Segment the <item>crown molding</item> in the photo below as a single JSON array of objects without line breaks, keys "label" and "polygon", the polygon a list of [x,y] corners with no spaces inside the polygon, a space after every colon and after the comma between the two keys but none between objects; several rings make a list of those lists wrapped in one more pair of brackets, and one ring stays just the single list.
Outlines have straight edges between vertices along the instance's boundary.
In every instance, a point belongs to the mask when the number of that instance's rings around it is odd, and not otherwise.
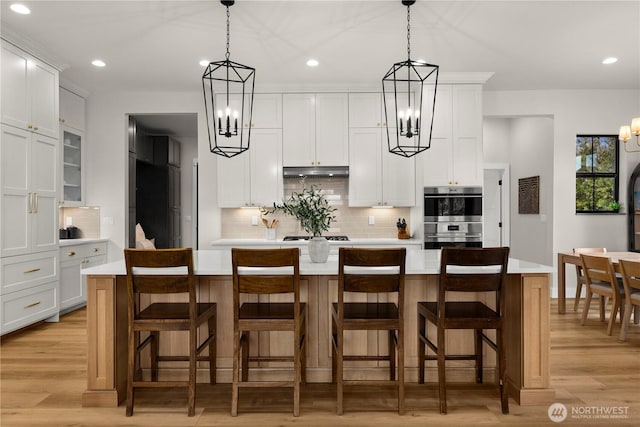
[{"label": "crown molding", "polygon": [[42,61],[55,68],[60,72],[70,67],[69,65],[59,58],[49,52],[43,47],[37,43],[21,35],[5,23],[3,23],[1,29],[0,38],[5,41],[21,49]]}]

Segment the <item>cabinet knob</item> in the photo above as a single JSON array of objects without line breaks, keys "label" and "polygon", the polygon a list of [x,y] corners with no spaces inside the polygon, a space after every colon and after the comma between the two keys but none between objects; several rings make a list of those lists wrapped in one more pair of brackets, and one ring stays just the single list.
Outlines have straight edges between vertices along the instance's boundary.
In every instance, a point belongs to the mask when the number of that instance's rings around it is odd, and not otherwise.
[{"label": "cabinet knob", "polygon": [[68,252],[68,256],[75,256],[76,254],[77,253],[73,251],[69,251],[71,252]]},{"label": "cabinet knob", "polygon": [[311,165],[314,165],[316,163],[313,161],[311,161]]},{"label": "cabinet knob", "polygon": [[317,165],[320,165],[320,162],[318,160]]},{"label": "cabinet knob", "polygon": [[65,119],[61,118],[60,117],[60,122],[63,123],[65,122]]},{"label": "cabinet knob", "polygon": [[36,126],[34,126],[34,130],[38,130],[38,127]]},{"label": "cabinet knob", "polygon": [[378,123],[376,124],[378,127],[382,125],[381,124],[380,122],[376,122]]},{"label": "cabinet knob", "polygon": [[244,125],[245,128],[249,126],[248,125],[246,122]]},{"label": "cabinet knob", "polygon": [[93,248],[93,252],[98,252],[99,250],[99,248]]},{"label": "cabinet knob", "polygon": [[33,127],[30,123],[28,126],[28,129],[32,129]]}]

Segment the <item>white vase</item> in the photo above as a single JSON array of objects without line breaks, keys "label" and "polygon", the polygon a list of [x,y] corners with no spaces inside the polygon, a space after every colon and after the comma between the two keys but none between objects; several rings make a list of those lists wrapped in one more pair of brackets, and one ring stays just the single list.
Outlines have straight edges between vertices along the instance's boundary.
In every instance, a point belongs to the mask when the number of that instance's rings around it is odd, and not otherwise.
[{"label": "white vase", "polygon": [[326,238],[318,236],[310,239],[308,244],[309,254],[311,261],[315,263],[325,263],[328,258],[330,246]]}]

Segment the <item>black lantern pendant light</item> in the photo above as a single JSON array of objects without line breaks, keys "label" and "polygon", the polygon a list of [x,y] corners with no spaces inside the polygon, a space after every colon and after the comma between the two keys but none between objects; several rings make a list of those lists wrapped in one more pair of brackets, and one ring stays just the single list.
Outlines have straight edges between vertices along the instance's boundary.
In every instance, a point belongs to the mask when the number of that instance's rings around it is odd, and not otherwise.
[{"label": "black lantern pendant light", "polygon": [[[407,6],[407,51],[408,57],[406,61],[395,63],[382,79],[385,114],[389,152],[406,157],[411,157],[430,148],[439,66],[426,63],[422,61],[415,61],[411,59],[410,39],[410,6],[414,4],[416,0],[402,0],[402,4]],[[433,97],[424,90],[433,91]]]},{"label": "black lantern pendant light", "polygon": [[229,20],[230,16],[229,7],[234,4],[235,0],[222,0],[220,1],[226,8],[227,23],[226,40],[226,53],[225,60],[209,63],[202,79],[210,148],[210,152],[229,158],[238,155],[249,149],[251,126],[243,127],[242,123],[250,124],[252,119],[255,72],[254,68],[231,61],[229,49],[230,43],[230,25]]}]

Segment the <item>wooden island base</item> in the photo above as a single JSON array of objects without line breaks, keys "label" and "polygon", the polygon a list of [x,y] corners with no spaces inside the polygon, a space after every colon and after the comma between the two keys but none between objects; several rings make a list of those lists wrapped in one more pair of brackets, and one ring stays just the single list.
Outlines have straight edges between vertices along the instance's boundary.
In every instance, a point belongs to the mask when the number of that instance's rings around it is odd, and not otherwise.
[{"label": "wooden island base", "polygon": [[[550,273],[509,273],[506,291],[506,326],[508,393],[520,405],[550,404],[556,393],[550,388],[549,355]],[[83,406],[115,407],[125,399],[127,341],[126,285],[125,276],[104,274],[94,275],[88,274],[87,279],[88,375],[87,388],[82,397]],[[330,303],[337,300],[337,275],[306,275],[301,278],[301,298],[308,306],[308,331],[306,371],[308,382],[331,382]],[[218,303],[217,380],[223,383],[231,383],[232,351],[232,281],[229,275],[201,276],[199,278],[199,300]],[[410,274],[406,276],[405,329],[405,374],[407,382],[417,382],[417,301],[436,301],[438,274]],[[387,340],[383,333],[375,331],[349,331],[345,335],[345,354],[387,354]],[[290,336],[285,332],[253,334],[251,349],[264,355],[292,352]],[[383,379],[389,369],[383,362],[367,362],[345,364],[345,375],[353,379]],[[448,331],[447,348],[451,354],[473,353],[473,331]],[[475,375],[472,361],[448,361],[447,366],[447,382],[463,381],[474,382]],[[289,367],[272,363],[264,366],[256,372],[258,380],[281,379],[292,375]],[[174,334],[167,339],[161,340],[161,352],[170,353],[187,347],[186,334]],[[484,365],[486,381],[495,378],[495,353],[485,346]],[[186,367],[178,365],[160,370],[169,377],[186,376]],[[435,362],[428,361],[425,378],[429,382],[437,382],[437,370]],[[207,364],[198,370],[198,382],[206,382],[208,377]],[[430,325],[429,336],[435,336],[435,329]],[[269,301],[276,301],[284,296],[271,296]],[[374,301],[377,295],[370,295],[368,301]]]}]

